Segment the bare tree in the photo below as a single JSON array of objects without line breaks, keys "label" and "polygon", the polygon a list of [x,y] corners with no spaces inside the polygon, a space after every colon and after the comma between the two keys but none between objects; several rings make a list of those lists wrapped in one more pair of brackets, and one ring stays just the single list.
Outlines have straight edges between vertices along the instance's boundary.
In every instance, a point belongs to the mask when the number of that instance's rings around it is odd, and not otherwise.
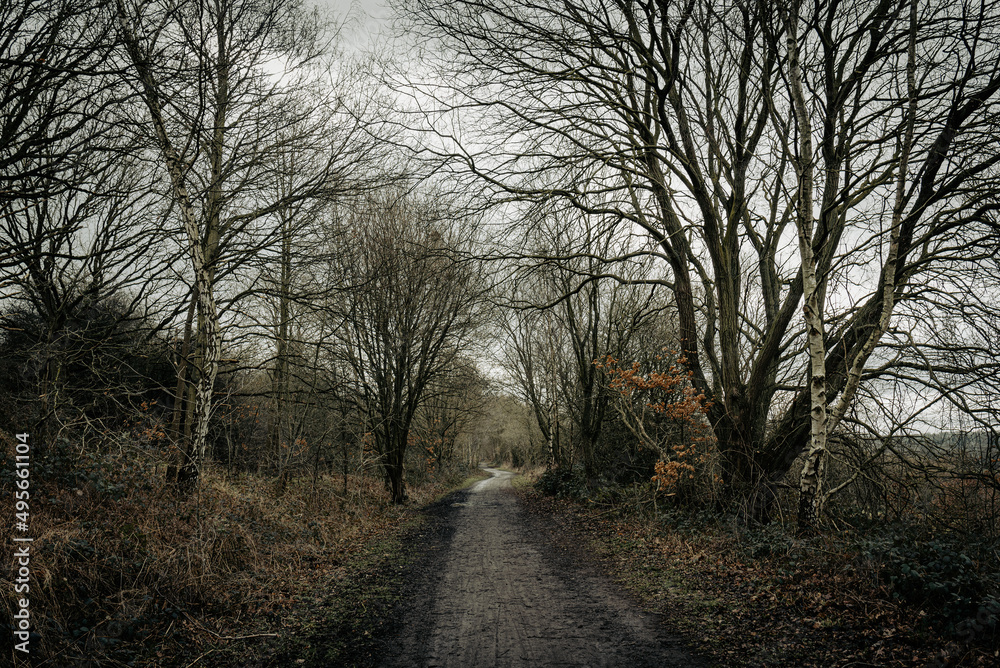
[{"label": "bare tree", "polygon": [[[0,6],[0,79],[3,83],[0,99],[0,202],[15,199],[29,201],[75,186],[63,179],[67,165],[106,142],[107,120],[101,116],[120,102],[115,77],[109,75],[107,59],[114,46],[113,37],[102,0],[58,0],[54,2],[3,0]],[[0,251],[0,263],[5,262],[6,252]]]},{"label": "bare tree", "polygon": [[449,369],[428,386],[425,399],[415,418],[415,431],[426,450],[427,459],[430,465],[439,468],[450,464],[457,460],[457,445],[460,437],[468,433],[474,421],[483,416],[483,405],[490,384],[478,369],[473,359],[456,359]]},{"label": "bare tree", "polygon": [[561,347],[562,341],[556,335],[554,316],[551,312],[515,309],[505,314],[499,325],[499,330],[504,339],[504,344],[498,348],[499,363],[513,379],[514,393],[530,409],[543,441],[547,464],[551,469],[563,464],[564,457],[561,446],[560,421],[563,408],[560,398],[561,363],[563,358]]},{"label": "bare tree", "polygon": [[[288,229],[272,219],[304,200],[333,197],[342,190],[345,165],[336,151],[342,133],[333,133],[334,142],[325,142],[331,110],[339,104],[335,95],[326,91],[316,69],[325,48],[325,35],[317,18],[296,3],[237,0],[188,0],[178,3],[152,0],[135,3],[116,0],[115,5],[124,67],[146,114],[138,126],[146,135],[169,180],[169,197],[180,222],[177,239],[188,255],[193,304],[193,359],[187,370],[192,376],[193,397],[189,422],[191,436],[179,478],[193,480],[206,451],[213,390],[222,349],[221,315],[218,291],[220,280],[239,278],[238,269]],[[311,164],[277,192],[272,186],[274,166],[296,149],[314,153],[318,144],[330,149],[323,161]]]},{"label": "bare tree", "polygon": [[[997,250],[995,140],[1000,75],[994,55],[1000,8],[985,2],[974,9],[938,2],[833,3],[788,10],[767,3],[621,0],[454,2],[402,0],[417,35],[441,48],[440,69],[454,83],[415,86],[413,125],[428,128],[436,137],[422,147],[506,205],[559,199],[585,213],[608,230],[627,230],[647,237],[669,274],[663,284],[671,293],[682,351],[698,391],[706,394],[729,489],[738,496],[763,490],[753,512],[766,517],[770,486],[785,475],[810,444],[810,409],[823,404],[842,416],[856,394],[855,385],[899,374],[891,359],[915,354],[930,363],[912,374],[927,380],[947,368],[925,354],[938,348],[933,331],[907,326],[929,310],[962,318],[962,307],[940,296],[975,278],[984,288],[966,299],[985,312],[996,288],[979,270]],[[983,381],[996,367],[985,354],[950,375]],[[820,476],[804,476],[804,525],[813,522],[812,481]],[[795,317],[805,297],[811,316],[807,329]],[[955,391],[937,381],[937,398],[947,400]],[[452,131],[459,108],[463,117],[462,135]],[[807,464],[817,474],[821,446]]]},{"label": "bare tree", "polygon": [[563,259],[537,266],[529,262],[514,268],[513,294],[507,298],[512,308],[528,312],[512,313],[504,324],[503,364],[514,377],[524,400],[533,407],[539,426],[549,446],[551,465],[560,466],[566,453],[560,452],[559,413],[566,412],[565,434],[560,435],[578,449],[588,480],[598,476],[598,451],[603,425],[612,401],[605,372],[594,362],[633,354],[632,343],[637,333],[659,312],[651,287],[642,284],[650,268],[637,261],[617,267],[614,274],[605,272],[609,265],[603,260],[624,242],[610,235],[600,235],[587,218],[572,210],[549,215],[531,231],[529,243],[535,257],[559,257]]},{"label": "bare tree", "polygon": [[[129,254],[138,245],[146,245],[156,238],[157,217],[142,209],[154,202],[149,194],[147,175],[132,162],[96,151],[59,171],[61,182],[49,196],[45,194],[49,184],[39,184],[34,195],[0,202],[0,242],[10,249],[7,265],[0,269],[0,293],[5,302],[0,322],[3,327],[21,328],[15,321],[29,314],[39,320],[35,327],[38,376],[39,417],[33,426],[41,441],[54,441],[60,429],[57,418],[65,379],[64,368],[101,343],[100,336],[85,346],[81,340],[69,345],[65,338],[79,338],[81,323],[97,313],[116,318],[122,328],[134,328],[155,298],[156,277],[164,270],[166,258],[153,253],[138,259]],[[156,333],[150,322],[144,335],[151,339]],[[93,162],[103,163],[99,170]]]},{"label": "bare tree", "polygon": [[[33,425],[43,448],[70,426],[89,420],[79,404],[68,411],[67,369],[90,356],[121,355],[121,349],[112,352],[112,338],[154,337],[156,327],[141,320],[155,298],[157,277],[170,261],[162,252],[149,252],[138,258],[130,254],[138,247],[156,248],[157,201],[151,189],[149,172],[133,154],[131,138],[125,133],[111,131],[129,97],[106,62],[115,44],[107,13],[102,3],[66,1],[51,3],[0,3],[0,52],[4,83],[0,114],[0,297],[4,301],[0,323],[14,333],[27,329],[35,339],[33,359],[22,371],[36,380]],[[94,367],[94,375],[108,371]]]},{"label": "bare tree", "polygon": [[405,501],[404,460],[415,415],[428,400],[436,382],[443,380],[473,344],[482,302],[481,282],[474,265],[460,258],[467,250],[468,234],[460,224],[448,220],[448,212],[433,200],[391,191],[355,211],[349,223],[349,235],[340,254],[345,289],[332,306],[342,322],[339,350],[350,368],[354,392],[364,410],[388,488],[395,504]]}]

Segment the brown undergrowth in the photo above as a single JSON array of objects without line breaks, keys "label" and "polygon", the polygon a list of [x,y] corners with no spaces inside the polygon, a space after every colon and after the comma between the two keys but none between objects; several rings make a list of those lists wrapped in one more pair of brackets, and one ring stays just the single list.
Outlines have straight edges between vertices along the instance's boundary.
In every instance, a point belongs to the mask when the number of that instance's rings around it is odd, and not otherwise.
[{"label": "brown undergrowth", "polygon": [[[422,484],[409,488],[411,504],[393,506],[380,480],[369,475],[349,475],[346,481],[340,476],[294,477],[281,490],[269,476],[231,475],[207,466],[194,493],[182,497],[162,483],[162,469],[140,463],[134,452],[76,459],[71,466],[38,466],[32,473],[30,529],[31,543],[30,610],[33,633],[28,658],[4,645],[1,665],[11,657],[22,666],[177,666],[216,665],[209,657],[225,645],[253,638],[270,639],[280,636],[281,622],[300,602],[328,589],[371,545],[399,531],[413,511],[455,484],[457,472],[428,477]],[[9,620],[16,605],[11,569],[0,573],[0,602]],[[3,479],[1,493],[10,499],[12,480]],[[12,546],[4,546],[4,564],[13,563]],[[10,643],[11,630],[4,630],[4,643]]]},{"label": "brown undergrowth", "polygon": [[948,636],[925,624],[928,611],[895,601],[879,575],[880,565],[844,537],[819,537],[807,540],[789,539],[778,529],[772,538],[717,525],[679,531],[667,522],[568,499],[545,496],[528,486],[516,490],[531,512],[552,514],[564,532],[560,540],[588,543],[609,571],[650,610],[661,615],[664,624],[717,666],[847,667],[852,666],[994,666],[1000,654],[994,640]]}]

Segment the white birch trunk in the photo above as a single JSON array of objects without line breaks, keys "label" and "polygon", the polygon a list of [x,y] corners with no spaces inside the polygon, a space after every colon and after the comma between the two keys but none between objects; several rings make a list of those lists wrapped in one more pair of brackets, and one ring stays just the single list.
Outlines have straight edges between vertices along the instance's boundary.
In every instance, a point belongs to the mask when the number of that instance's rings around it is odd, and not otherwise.
[{"label": "white birch trunk", "polygon": [[[916,44],[917,14],[916,3],[912,2],[910,6],[907,63],[907,84],[908,104],[906,113],[904,133],[900,145],[898,170],[888,249],[881,275],[881,287],[882,295],[879,319],[863,344],[851,361],[846,385],[836,406],[830,411],[828,431],[835,429],[850,407],[860,384],[865,365],[882,337],[888,330],[895,304],[895,294],[898,287],[897,276],[900,231],[906,204],[905,193],[908,167],[913,144],[914,126],[917,109],[916,88]],[[859,475],[860,469],[854,476],[821,497],[820,509],[832,494],[852,483]]]},{"label": "white birch trunk", "polygon": [[804,296],[804,314],[809,362],[810,416],[811,441],[800,476],[799,528],[803,531],[814,531],[818,524],[820,495],[825,471],[828,433],[823,309],[815,255],[812,249],[814,166],[811,124],[805,98],[803,76],[799,56],[798,32],[799,2],[794,0],[786,13],[789,83],[798,134],[798,154],[795,161],[798,190],[796,225],[798,235]]},{"label": "white birch trunk", "polygon": [[196,286],[199,336],[203,344],[195,396],[192,433],[191,456],[184,466],[186,470],[184,477],[195,478],[207,451],[207,436],[212,405],[213,390],[221,354],[221,340],[218,313],[214,293],[214,280],[197,216],[185,184],[182,162],[168,135],[160,101],[160,93],[155,79],[141,50],[139,43],[128,22],[128,17],[123,0],[115,0],[122,37],[129,57],[142,85],[142,99],[149,112],[158,146],[170,177],[174,199],[179,209],[187,238]]}]

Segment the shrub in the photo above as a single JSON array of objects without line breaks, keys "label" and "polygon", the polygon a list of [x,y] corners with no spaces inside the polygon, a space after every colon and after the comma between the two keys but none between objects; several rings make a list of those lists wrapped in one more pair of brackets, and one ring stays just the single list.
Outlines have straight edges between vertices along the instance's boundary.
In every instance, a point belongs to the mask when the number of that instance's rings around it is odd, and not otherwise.
[{"label": "shrub", "polygon": [[585,476],[582,470],[577,470],[568,466],[547,469],[540,478],[536,486],[539,491],[547,495],[560,497],[583,498],[587,497],[587,488]]},{"label": "shrub", "polygon": [[625,424],[637,440],[640,448],[655,451],[657,458],[651,479],[660,494],[680,502],[690,502],[696,505],[712,501],[717,497],[723,479],[717,474],[719,454],[716,441],[707,417],[707,411],[711,404],[691,383],[692,373],[686,369],[686,359],[675,351],[665,351],[656,357],[656,364],[666,370],[644,369],[637,361],[626,367],[610,356],[594,363],[609,375],[611,389],[619,393],[618,410]]},{"label": "shrub", "polygon": [[746,530],[741,537],[741,548],[751,559],[758,559],[785,556],[791,552],[793,541],[781,523],[773,522],[767,525],[755,526]]},{"label": "shrub", "polygon": [[921,541],[897,537],[882,557],[881,579],[896,600],[919,606],[929,613],[929,622],[942,627],[945,632],[958,636],[967,635],[971,631],[981,634],[995,632],[1000,610],[1000,602],[997,598],[997,574],[983,572],[966,550],[953,539],[937,538]]}]

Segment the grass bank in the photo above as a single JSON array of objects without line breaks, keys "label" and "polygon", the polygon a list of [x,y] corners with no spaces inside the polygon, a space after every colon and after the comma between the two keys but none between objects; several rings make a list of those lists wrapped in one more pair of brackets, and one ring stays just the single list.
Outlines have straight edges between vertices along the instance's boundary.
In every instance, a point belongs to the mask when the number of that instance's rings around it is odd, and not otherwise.
[{"label": "grass bank", "polygon": [[[407,557],[400,538],[420,521],[418,509],[469,479],[469,471],[457,468],[427,476],[409,488],[410,500],[405,506],[392,505],[379,478],[368,475],[321,475],[290,479],[282,488],[266,476],[232,475],[207,466],[193,495],[180,497],[162,483],[162,470],[124,453],[118,456],[74,457],[72,462],[47,461],[32,471],[31,524],[32,546],[30,604],[33,634],[28,658],[12,650],[12,628],[4,624],[2,654],[23,666],[160,666],[165,667],[226,666],[347,665],[367,652],[363,639],[377,635],[381,608],[392,604],[391,580],[375,576],[394,570]],[[10,620],[16,608],[12,570],[0,573],[0,605]],[[13,494],[13,480],[2,479],[0,494]],[[13,546],[4,545],[5,563],[13,563]]]},{"label": "grass bank", "polygon": [[[778,525],[754,530],[740,529],[711,516],[677,512],[654,515],[603,507],[581,500],[545,496],[530,486],[521,486],[517,491],[530,511],[552,515],[560,527],[561,539],[586,544],[603,562],[607,570],[649,610],[662,616],[665,626],[717,666],[847,667],[852,666],[996,666],[1000,653],[994,618],[978,615],[950,625],[941,616],[943,602],[955,604],[965,594],[957,570],[930,571],[931,562],[947,567],[945,552],[924,559],[921,587],[936,577],[936,587],[951,587],[947,600],[900,597],[901,582],[894,574],[910,568],[895,558],[897,541],[845,534],[800,540]],[[966,575],[971,586],[989,577],[988,568],[970,560]],[[913,538],[904,550],[922,549],[924,544]]]}]

